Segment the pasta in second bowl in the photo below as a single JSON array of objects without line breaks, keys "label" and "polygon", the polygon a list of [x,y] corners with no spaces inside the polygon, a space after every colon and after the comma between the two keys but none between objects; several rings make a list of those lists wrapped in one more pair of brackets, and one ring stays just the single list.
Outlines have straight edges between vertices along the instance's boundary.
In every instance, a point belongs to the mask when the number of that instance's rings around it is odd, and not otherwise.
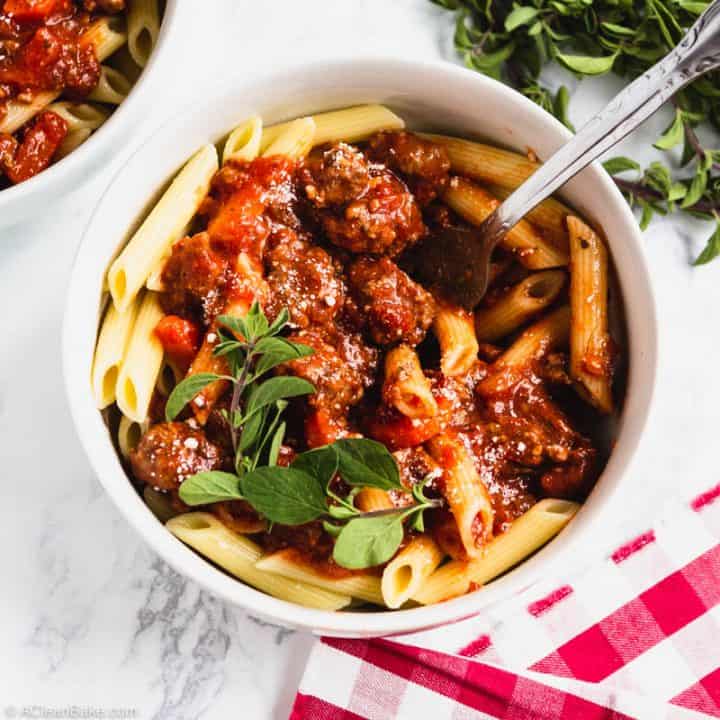
[{"label": "pasta in second bowl", "polygon": [[21,0],[7,0],[0,4],[0,21],[7,50],[0,65],[0,84],[5,88],[0,105],[0,225],[11,224],[72,188],[105,160],[112,147],[119,147],[133,126],[134,108],[140,109],[143,95],[151,93],[156,51],[164,44],[170,27],[175,21],[177,0],[69,0],[54,0],[38,3]]},{"label": "pasta in second bowl", "polygon": [[[448,302],[440,289],[422,283],[422,237],[447,222],[476,224],[535,167],[531,159],[497,147],[511,145],[546,157],[566,134],[540,110],[500,85],[452,67],[367,62],[308,69],[268,81],[283,89],[283,107],[267,104],[260,83],[205,107],[204,118],[165,127],[122,171],[95,215],[78,257],[66,315],[65,366],[73,414],[95,469],[120,507],[166,559],[216,592],[275,621],[348,636],[405,632],[459,619],[521,587],[573,549],[577,553],[599,533],[599,519],[633,451],[647,413],[654,376],[655,346],[653,306],[632,217],[601,171],[592,167],[567,186],[567,203],[546,202],[510,233],[496,259],[494,287],[473,316]],[[614,449],[605,465],[607,442],[597,431],[602,415],[615,417]],[[622,355],[628,360],[627,393],[612,385],[612,367]],[[607,246],[616,265],[619,290],[613,286]],[[560,537],[542,547],[572,520]],[[467,98],[460,110],[452,99]]]}]

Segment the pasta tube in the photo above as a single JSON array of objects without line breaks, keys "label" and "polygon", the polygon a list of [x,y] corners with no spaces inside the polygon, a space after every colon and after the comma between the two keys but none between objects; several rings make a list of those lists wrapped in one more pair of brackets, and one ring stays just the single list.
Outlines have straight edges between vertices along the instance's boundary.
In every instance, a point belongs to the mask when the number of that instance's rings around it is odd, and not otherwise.
[{"label": "pasta tube", "polygon": [[381,584],[382,595],[386,605],[391,609],[395,609],[403,605],[419,591],[427,579],[436,569],[443,558],[443,553],[434,541],[428,536],[424,535],[415,538],[384,567]]},{"label": "pasta tube", "polygon": [[138,66],[145,67],[158,38],[160,27],[158,0],[131,0],[128,13],[128,48],[132,58]]},{"label": "pasta tube", "polygon": [[414,418],[423,418],[432,417],[437,414],[438,410],[437,404],[432,394],[430,382],[422,370],[418,356],[414,349],[404,344],[391,349],[386,356],[385,363],[385,375],[383,389],[383,397],[388,405],[393,406],[407,417]]},{"label": "pasta tube", "polygon": [[236,160],[250,161],[256,158],[260,152],[260,147],[263,131],[262,119],[258,116],[253,116],[235,128],[228,137],[224,146],[222,158],[223,165],[231,159]]},{"label": "pasta tube", "polygon": [[285,578],[289,580],[303,582],[328,591],[351,596],[378,605],[384,605],[383,595],[380,588],[381,580],[379,576],[368,573],[355,573],[346,577],[333,578],[315,569],[311,564],[304,562],[297,551],[291,548],[287,548],[265,556],[254,565],[258,570]]},{"label": "pasta tube", "polygon": [[268,147],[263,150],[262,156],[281,155],[296,159],[301,158],[308,154],[314,143],[315,129],[315,123],[312,117],[304,117],[291,122],[287,126]]},{"label": "pasta tube", "polygon": [[[501,242],[502,247],[514,253],[522,264],[531,269],[543,269],[568,265],[568,254],[549,242],[527,220],[520,220],[505,236]],[[480,225],[500,204],[498,200],[470,181],[459,177],[452,177],[443,197],[449,207],[473,225]]]},{"label": "pasta tube", "polygon": [[478,557],[482,552],[482,546],[486,544],[492,536],[494,519],[494,512],[488,491],[476,469],[472,458],[458,436],[445,433],[434,437],[429,441],[427,446],[431,456],[443,467],[444,495],[457,524],[458,529],[466,554],[471,558]]},{"label": "pasta tube", "polygon": [[130,80],[120,71],[104,64],[101,68],[100,76],[97,85],[89,95],[88,98],[96,102],[118,105],[123,102],[131,90],[132,84]]},{"label": "pasta tube", "polygon": [[472,315],[460,307],[445,305],[440,305],[433,321],[433,329],[440,345],[442,373],[447,376],[456,376],[466,374],[476,361],[479,347],[475,333]]},{"label": "pasta tube", "polygon": [[96,405],[100,409],[105,408],[115,401],[116,386],[123,358],[134,327],[139,304],[135,303],[122,313],[118,312],[112,303],[109,303],[101,327],[95,351],[92,373],[92,387]]},{"label": "pasta tube", "polygon": [[128,307],[144,284],[152,271],[168,251],[174,241],[178,239],[196,212],[207,193],[211,179],[218,168],[217,152],[214,146],[208,144],[201,149],[183,168],[126,246],[110,267],[108,278],[108,285],[116,307],[121,310]]},{"label": "pasta tube", "polygon": [[277,598],[309,607],[325,610],[338,610],[350,603],[351,597],[295,580],[290,580],[280,575],[267,572],[255,566],[262,555],[262,549],[249,539],[228,529],[212,513],[194,512],[176,516],[167,522],[166,526],[175,536],[201,554],[233,575],[256,588]]},{"label": "pasta tube", "polygon": [[355,499],[355,504],[358,509],[365,512],[390,509],[394,507],[394,503],[386,491],[378,488],[365,487],[359,492]]},{"label": "pasta tube", "polygon": [[613,408],[611,385],[612,375],[611,341],[608,329],[607,301],[608,297],[608,265],[607,250],[602,240],[590,227],[574,216],[570,216],[567,220],[570,237],[571,265],[570,296],[571,317],[570,338],[570,374],[584,389],[583,393],[602,413],[611,413]]},{"label": "pasta tube", "polygon": [[[312,145],[319,145],[341,141],[349,143],[361,141],[382,130],[399,130],[405,127],[404,121],[387,108],[381,105],[364,105],[318,114],[311,116],[315,123],[315,132]],[[268,127],[263,130],[261,149],[262,153],[286,130],[290,123],[286,122]]]},{"label": "pasta tube", "polygon": [[477,310],[475,314],[475,332],[479,341],[492,343],[504,337],[517,329],[549,305],[556,299],[565,283],[566,275],[562,270],[549,270],[532,274],[506,292],[491,306]]},{"label": "pasta tube", "polygon": [[567,525],[580,507],[577,503],[558,499],[543,499],[512,523],[509,529],[489,542],[481,557],[465,562],[456,560],[443,565],[430,576],[411,598],[422,604],[431,604],[465,594],[474,586],[483,585],[518,564],[549,541]]},{"label": "pasta tube", "polygon": [[146,422],[150,402],[163,361],[163,346],[154,331],[163,314],[156,293],[146,292],[140,301],[138,313],[117,380],[116,393],[116,400],[118,407],[125,416],[138,423]]},{"label": "pasta tube", "polygon": [[147,421],[143,423],[139,423],[130,419],[123,415],[120,419],[117,434],[118,448],[122,457],[127,461],[131,451],[136,447],[145,431],[146,431],[149,425]]}]

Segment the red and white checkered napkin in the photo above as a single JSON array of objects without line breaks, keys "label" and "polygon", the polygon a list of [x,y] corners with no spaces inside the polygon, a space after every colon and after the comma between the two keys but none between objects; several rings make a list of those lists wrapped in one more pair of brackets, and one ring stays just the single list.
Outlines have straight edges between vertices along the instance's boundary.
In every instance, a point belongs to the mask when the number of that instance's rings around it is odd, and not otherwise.
[{"label": "red and white checkered napkin", "polygon": [[480,616],[446,627],[389,641],[380,639],[365,641],[323,638],[314,646],[297,695],[290,720],[387,720],[393,718],[416,720],[468,720],[472,718],[594,720],[609,718],[671,719],[720,717],[720,489],[719,485],[688,500],[670,502],[654,525],[611,552],[602,561],[563,581],[546,580]]}]

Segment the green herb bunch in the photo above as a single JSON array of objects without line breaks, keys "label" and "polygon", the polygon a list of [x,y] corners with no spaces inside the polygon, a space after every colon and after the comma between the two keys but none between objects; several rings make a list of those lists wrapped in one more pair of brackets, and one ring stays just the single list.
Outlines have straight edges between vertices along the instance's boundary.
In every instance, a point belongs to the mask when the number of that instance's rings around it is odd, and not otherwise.
[{"label": "green herb bunch", "polygon": [[[207,471],[188,477],[180,487],[179,495],[187,505],[194,506],[230,500],[244,500],[271,523],[298,525],[321,520],[326,531],[336,538],[333,559],[344,568],[357,569],[379,565],[391,559],[403,541],[405,523],[422,532],[424,510],[440,505],[439,501],[426,497],[424,490],[428,477],[411,488],[412,501],[402,507],[363,513],[353,504],[357,493],[364,487],[407,492],[400,480],[398,466],[385,445],[365,438],[347,438],[297,455],[289,467],[276,464],[286,428],[283,414],[290,398],[315,393],[313,385],[303,379],[291,376],[264,377],[278,365],[312,354],[313,349],[280,336],[288,321],[288,312],[284,309],[271,324],[258,304],[254,303],[247,315],[241,318],[224,315],[217,317],[219,339],[213,353],[226,358],[231,374],[200,373],[188,377],[176,386],[167,401],[166,418],[173,421],[188,403],[210,383],[224,380],[233,384],[230,408],[224,412],[233,443],[235,472]],[[343,497],[333,489],[336,477],[340,477],[351,490]]]},{"label": "green herb bunch", "polygon": [[[435,4],[457,13],[454,43],[467,66],[511,85],[573,129],[568,119],[568,90],[563,85],[554,94],[540,82],[541,71],[548,63],[557,63],[581,78],[611,72],[631,80],[639,76],[671,50],[710,2],[685,0],[524,0],[521,4],[503,0],[430,0]],[[637,162],[627,158],[612,158],[605,165],[615,181],[632,206],[641,208],[641,227],[645,229],[655,213],[663,215],[681,210],[714,222],[716,228],[694,264],[705,264],[720,254],[720,149],[704,148],[695,130],[703,123],[720,131],[720,73],[714,72],[700,78],[674,97],[674,120],[654,146],[666,152],[682,145],[682,155],[677,161],[672,157],[672,168],[655,161],[643,170]]]}]

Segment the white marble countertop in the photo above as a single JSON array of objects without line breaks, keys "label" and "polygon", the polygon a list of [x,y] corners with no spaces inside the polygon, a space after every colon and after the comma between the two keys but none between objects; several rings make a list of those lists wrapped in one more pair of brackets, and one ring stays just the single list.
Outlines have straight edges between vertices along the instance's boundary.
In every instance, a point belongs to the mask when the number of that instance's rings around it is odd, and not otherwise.
[{"label": "white marble countertop", "polygon": [[[0,596],[0,710],[35,706],[33,717],[46,717],[53,708],[133,709],[136,718],[286,718],[312,638],[264,624],[223,603],[182,578],[155,557],[113,507],[93,475],[72,429],[61,379],[59,338],[65,291],[74,252],[94,204],[118,163],[163,117],[191,101],[197,83],[242,75],[261,67],[276,67],[333,56],[386,55],[453,60],[450,17],[424,0],[275,0],[271,4],[241,0],[194,0],[204,10],[178,30],[184,41],[176,58],[165,66],[167,99],[150,111],[136,138],[96,179],[64,200],[53,211],[0,234],[0,456],[2,460],[0,546],[3,587]],[[661,364],[656,404],[648,431],[627,481],[621,511],[650,516],[667,493],[686,483],[715,476],[720,394],[716,368],[720,344],[715,302],[720,306],[720,263],[693,270],[688,263],[711,230],[707,224],[672,219],[654,223],[644,237],[656,289],[661,331]],[[582,121],[620,86],[617,80],[583,85],[577,92],[572,108],[574,121]],[[628,144],[632,154],[645,153],[652,130]]]}]

